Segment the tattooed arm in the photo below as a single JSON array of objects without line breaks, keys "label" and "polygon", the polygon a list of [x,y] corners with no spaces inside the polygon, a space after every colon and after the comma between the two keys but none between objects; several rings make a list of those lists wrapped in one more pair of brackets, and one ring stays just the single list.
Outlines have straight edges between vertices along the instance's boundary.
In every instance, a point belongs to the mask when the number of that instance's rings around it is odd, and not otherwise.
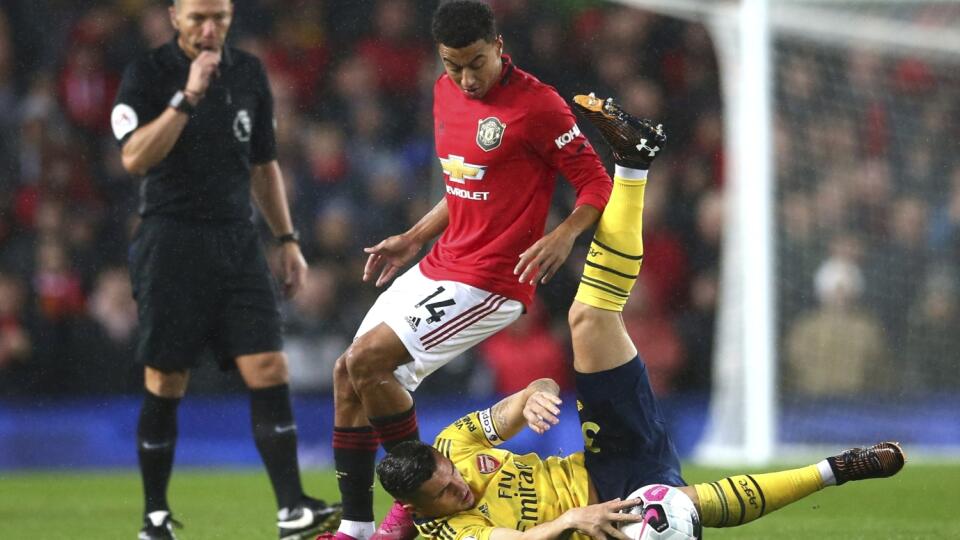
[{"label": "tattooed arm", "polygon": [[558,424],[560,409],[559,387],[552,379],[544,378],[532,382],[523,390],[505,398],[493,406],[490,411],[497,432],[505,440],[512,438],[526,425],[539,434],[543,434],[553,425]]}]

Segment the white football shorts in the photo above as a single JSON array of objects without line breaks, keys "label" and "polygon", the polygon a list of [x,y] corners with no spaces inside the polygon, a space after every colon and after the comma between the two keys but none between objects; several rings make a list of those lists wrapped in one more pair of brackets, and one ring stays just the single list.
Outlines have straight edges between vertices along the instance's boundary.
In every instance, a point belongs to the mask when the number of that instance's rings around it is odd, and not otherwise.
[{"label": "white football shorts", "polygon": [[394,373],[398,381],[410,391],[414,391],[426,377],[462,353],[515,321],[523,312],[522,302],[455,281],[436,281],[423,276],[417,264],[399,276],[388,289],[381,294],[366,315],[354,339],[369,331],[382,322],[388,325],[402,341],[413,360],[397,368]]}]

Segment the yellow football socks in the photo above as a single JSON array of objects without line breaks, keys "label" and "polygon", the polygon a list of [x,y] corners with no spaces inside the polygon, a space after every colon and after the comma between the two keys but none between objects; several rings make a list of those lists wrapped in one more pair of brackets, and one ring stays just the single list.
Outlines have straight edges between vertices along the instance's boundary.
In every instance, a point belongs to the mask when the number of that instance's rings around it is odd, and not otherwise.
[{"label": "yellow football socks", "polygon": [[732,476],[716,482],[694,485],[699,498],[700,516],[702,525],[708,527],[731,527],[747,523],[805,497],[823,488],[824,484],[817,466],[812,465],[802,468],[770,473]]},{"label": "yellow football socks", "polygon": [[588,253],[576,298],[580,302],[602,309],[613,311],[622,311],[638,276],[643,257],[642,216],[647,171],[623,168],[617,165],[613,188],[609,201],[600,219]]}]

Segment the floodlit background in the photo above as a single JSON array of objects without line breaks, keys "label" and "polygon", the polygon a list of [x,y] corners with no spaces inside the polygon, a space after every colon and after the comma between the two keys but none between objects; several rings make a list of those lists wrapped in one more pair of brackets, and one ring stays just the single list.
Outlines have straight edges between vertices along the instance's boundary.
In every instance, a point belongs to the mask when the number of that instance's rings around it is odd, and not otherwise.
[{"label": "floodlit background", "polygon": [[[517,65],[556,87],[565,98],[590,91],[617,97],[628,111],[663,122],[669,134],[668,148],[653,167],[645,204],[645,266],[623,317],[648,367],[684,458],[716,463],[764,462],[788,454],[896,438],[920,456],[960,456],[960,164],[958,7],[953,3],[922,2],[493,0],[506,48]],[[137,319],[126,270],[127,241],[136,226],[137,181],[123,172],[108,120],[122,68],[134,57],[173,38],[165,3],[142,0],[5,0],[0,7],[0,469],[135,466],[134,429],[143,371],[131,362]],[[379,291],[360,282],[364,247],[411,225],[439,199],[441,182],[432,140],[431,87],[440,70],[427,27],[436,2],[404,0],[237,0],[231,43],[258,55],[267,67],[276,103],[279,157],[310,271],[305,291],[282,307],[304,464],[330,466],[331,368]],[[462,409],[480,406],[547,374],[572,391],[566,313],[580,274],[586,235],[554,282],[540,289],[537,302],[520,321],[427,380],[418,393],[421,433],[429,438]],[[196,374],[182,408],[178,464],[256,466],[242,383],[207,366]],[[572,427],[549,438],[520,441],[542,452],[577,450],[580,430]],[[571,190],[561,189],[548,228],[570,210]],[[595,143],[611,165],[597,134],[582,126]]]},{"label": "floodlit background", "polygon": [[[0,467],[64,465],[130,466],[136,463],[132,435],[143,370],[130,362],[137,323],[125,266],[129,235],[136,226],[137,181],[123,172],[108,120],[121,70],[135,56],[172,38],[165,3],[24,1],[4,2],[0,27],[0,209],[0,311],[3,321],[0,350],[0,386],[10,421],[0,423]],[[237,1],[231,42],[264,59],[276,99],[279,153],[296,222],[311,269],[305,291],[284,306],[292,381],[306,462],[328,465],[332,362],[344,350],[378,290],[360,282],[364,247],[407,228],[439,200],[442,179],[433,149],[431,89],[440,69],[428,29],[435,1]],[[625,317],[647,361],[659,396],[677,398],[687,452],[703,430],[706,394],[710,387],[724,183],[721,106],[716,57],[704,26],[603,2],[497,2],[497,13],[507,50],[517,64],[556,87],[564,97],[591,91],[618,97],[630,111],[664,121],[670,134],[669,152],[655,165],[645,213],[646,264]],[[538,301],[520,322],[426,381],[418,394],[425,437],[452,420],[448,403],[482,404],[548,374],[572,390],[566,314],[582,269],[583,246],[578,247],[554,282],[541,290]],[[181,413],[180,464],[258,463],[249,438],[244,391],[237,377],[223,378],[209,365],[192,382]],[[573,192],[560,189],[549,228],[569,212]],[[202,428],[224,414],[236,421],[216,422],[222,438]],[[578,448],[579,430],[571,428],[567,442],[552,447]]]},{"label": "floodlit background", "polygon": [[[590,91],[617,97],[628,111],[663,122],[669,135],[668,147],[652,168],[644,218],[645,263],[623,318],[645,360],[691,482],[821,458],[851,446],[892,439],[903,442],[911,462],[897,478],[830,489],[745,528],[709,532],[716,538],[960,538],[960,526],[947,503],[960,474],[960,204],[960,6],[955,2],[769,0],[491,0],[514,63],[556,87],[565,98]],[[131,362],[137,319],[126,269],[128,241],[136,226],[137,181],[123,172],[108,120],[122,68],[134,57],[173,38],[164,2],[145,0],[4,0],[0,5],[0,538],[130,538],[140,525],[140,486],[136,471],[135,428],[142,392],[142,369]],[[442,176],[432,147],[431,88],[440,71],[428,30],[435,0],[237,0],[230,42],[258,55],[267,66],[276,104],[279,159],[310,271],[306,288],[283,308],[305,484],[311,494],[337,500],[330,446],[332,423],[331,368],[379,291],[360,282],[364,247],[410,226],[442,196]],[[246,394],[236,374],[224,378],[209,363],[195,374],[179,413],[179,441],[170,497],[187,539],[262,538],[274,535],[272,499],[251,438]],[[422,436],[429,439],[455,417],[548,374],[572,391],[566,312],[579,280],[587,234],[522,319],[428,379],[416,395]],[[566,399],[565,423],[542,438],[526,433],[513,442],[515,450],[568,453],[582,448],[572,399]],[[569,212],[573,194],[560,189],[548,228]],[[608,166],[613,164],[597,134],[583,124]],[[378,517],[391,501],[379,495]]]}]

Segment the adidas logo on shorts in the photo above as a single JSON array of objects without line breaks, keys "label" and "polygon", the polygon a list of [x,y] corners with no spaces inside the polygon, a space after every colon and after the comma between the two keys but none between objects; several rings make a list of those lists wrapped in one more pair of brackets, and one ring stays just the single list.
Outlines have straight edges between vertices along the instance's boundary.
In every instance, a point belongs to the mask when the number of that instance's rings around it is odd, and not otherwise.
[{"label": "adidas logo on shorts", "polygon": [[404,318],[408,324],[414,332],[417,331],[419,325],[421,321],[421,318],[413,316],[408,316]]}]

